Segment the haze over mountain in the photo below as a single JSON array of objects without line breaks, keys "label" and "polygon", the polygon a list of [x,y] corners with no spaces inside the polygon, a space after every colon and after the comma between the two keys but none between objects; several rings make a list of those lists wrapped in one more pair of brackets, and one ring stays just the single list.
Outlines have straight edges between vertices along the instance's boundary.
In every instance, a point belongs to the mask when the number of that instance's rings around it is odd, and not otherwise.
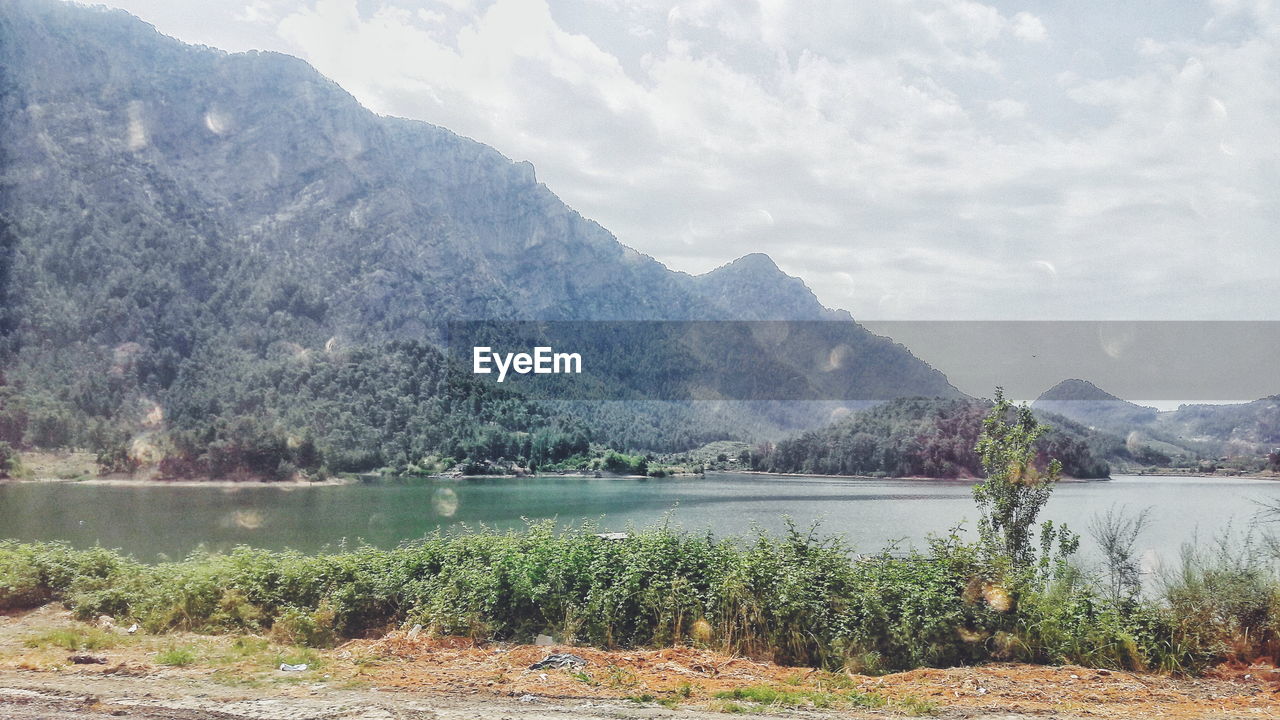
[{"label": "haze over mountain", "polygon": [[1185,404],[1172,411],[1162,412],[1124,400],[1085,380],[1071,379],[1063,381],[1041,394],[1033,404],[1036,409],[1059,414],[1094,429],[1124,437],[1129,450],[1138,458],[1166,466],[1171,459],[1213,459],[1219,456],[1260,456],[1268,454],[1280,443],[1280,395],[1240,404]]},{"label": "haze over mountain", "polygon": [[[742,337],[731,348],[748,361],[734,371],[786,372],[821,399],[830,387],[871,396],[958,396],[945,377],[890,341],[869,334],[844,313],[824,308],[801,280],[784,275],[765,255],[750,255],[697,278],[674,271],[618,242],[608,231],[568,207],[537,180],[533,166],[430,124],[375,115],[301,60],[273,53],[229,53],[181,44],[125,13],[41,0],[15,0],[0,7],[0,298],[0,396],[8,440],[27,445],[75,445],[154,459],[178,457],[207,469],[212,447],[232,459],[270,464],[242,446],[264,436],[263,456],[307,463],[295,450],[305,444],[356,469],[430,453],[520,452],[530,431],[584,433],[573,419],[439,372],[441,323],[452,320],[833,320],[826,332],[781,343]],[[751,425],[750,412],[721,409],[713,415],[721,425],[690,434],[691,415],[681,415],[670,432],[608,437],[609,428],[593,439],[638,447],[686,445]],[[609,347],[608,337],[581,337],[584,349]],[[515,435],[497,441],[480,423]],[[625,428],[629,421],[613,418],[600,427]]]},{"label": "haze over mountain", "polygon": [[1142,406],[1126,401],[1107,392],[1086,380],[1068,379],[1045,391],[1034,402],[1035,407],[1059,414],[1089,425],[1111,429],[1122,428],[1130,429],[1135,425],[1143,425],[1154,421],[1157,411],[1153,408]]}]

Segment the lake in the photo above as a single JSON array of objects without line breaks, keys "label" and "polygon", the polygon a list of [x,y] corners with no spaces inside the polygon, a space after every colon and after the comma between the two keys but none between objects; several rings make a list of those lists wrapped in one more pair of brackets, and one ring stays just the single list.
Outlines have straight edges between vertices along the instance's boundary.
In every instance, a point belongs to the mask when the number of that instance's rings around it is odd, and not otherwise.
[{"label": "lake", "polygon": [[[594,519],[603,530],[620,530],[664,521],[694,531],[710,530],[719,535],[747,534],[756,526],[775,531],[784,527],[783,515],[803,526],[821,519],[823,533],[842,534],[860,552],[874,552],[896,542],[903,548],[965,521],[971,527],[977,515],[968,482],[771,476],[721,473],[699,478],[636,479],[549,477],[510,479],[443,480],[319,486],[124,486],[77,483],[13,483],[0,485],[0,537],[24,540],[64,540],[81,547],[98,545],[121,549],[145,561],[182,557],[200,546],[220,551],[242,544],[274,549],[328,550],[364,543],[388,548],[441,528],[477,527],[518,528],[528,519],[554,518],[563,525]],[[1085,537],[1091,517],[1112,507],[1152,508],[1152,523],[1138,543],[1148,555],[1174,558],[1180,545],[1198,536],[1203,543],[1227,529],[1244,530],[1259,512],[1258,501],[1280,501],[1280,483],[1251,479],[1117,476],[1109,482],[1063,483],[1057,487],[1044,516],[1068,523]]]}]

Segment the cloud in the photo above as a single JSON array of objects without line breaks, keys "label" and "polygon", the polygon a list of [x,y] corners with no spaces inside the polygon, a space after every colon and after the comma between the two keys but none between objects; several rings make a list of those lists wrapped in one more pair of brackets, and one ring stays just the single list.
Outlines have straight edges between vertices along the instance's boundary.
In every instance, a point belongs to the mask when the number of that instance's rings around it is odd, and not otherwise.
[{"label": "cloud", "polygon": [[1020,12],[1015,14],[1012,21],[1011,30],[1014,36],[1024,41],[1036,43],[1045,41],[1049,38],[1047,31],[1042,21],[1034,15],[1027,12]]},{"label": "cloud", "polygon": [[537,166],[540,180],[627,243],[683,271],[705,271],[749,251],[768,251],[786,271],[802,276],[826,303],[876,318],[1086,318],[1271,317],[1280,313],[1274,241],[1280,210],[1273,188],[1280,182],[1280,26],[1271,2],[1224,0],[1152,14],[1136,10],[1100,27],[1084,5],[1045,6],[1037,15],[972,0],[887,0],[875,3],[708,0],[487,0],[483,2],[387,0],[256,1],[224,7],[227,23],[213,22],[218,4],[200,4],[200,26],[173,18],[160,28],[195,42],[228,37],[237,50],[250,40],[305,58],[377,112],[420,118],[472,137]]},{"label": "cloud", "polygon": [[997,118],[1003,120],[1010,120],[1022,118],[1027,114],[1027,107],[1025,103],[1020,101],[1009,98],[1002,98],[1002,99],[989,102],[986,107],[992,115]]}]

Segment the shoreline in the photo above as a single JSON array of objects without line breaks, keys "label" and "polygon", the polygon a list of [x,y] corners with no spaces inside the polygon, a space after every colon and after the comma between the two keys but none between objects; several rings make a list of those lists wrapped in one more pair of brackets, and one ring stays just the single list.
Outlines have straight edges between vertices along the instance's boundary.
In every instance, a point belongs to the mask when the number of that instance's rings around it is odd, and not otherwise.
[{"label": "shoreline", "polygon": [[[224,488],[271,487],[288,490],[309,487],[335,487],[359,484],[395,483],[409,481],[434,481],[461,482],[490,480],[575,478],[586,479],[649,480],[682,479],[713,476],[744,475],[787,479],[806,478],[856,481],[879,481],[883,480],[925,482],[967,483],[976,484],[983,480],[979,477],[878,476],[810,473],[785,473],[750,470],[709,470],[703,473],[672,473],[662,477],[584,472],[545,474],[459,475],[381,475],[355,474],[329,477],[323,480],[271,480],[260,478],[244,478],[238,479],[202,477],[178,478],[151,478],[116,474],[91,477],[48,477],[2,478],[0,484],[56,484],[131,487],[209,487]],[[1190,472],[1117,472],[1106,478],[1085,478],[1063,477],[1058,482],[1071,484],[1082,483],[1110,482],[1115,476],[1142,477],[1198,478],[1206,479],[1280,481],[1280,475],[1191,473]]]},{"label": "shoreline", "polygon": [[295,489],[305,487],[326,487],[356,484],[356,479],[336,477],[323,480],[291,480],[277,481],[258,479],[213,479],[188,478],[174,479],[103,476],[83,479],[67,478],[7,478],[0,481],[0,485],[9,484],[59,484],[127,487],[205,487],[228,488],[255,487],[275,487],[283,489]]},{"label": "shoreline", "polygon": [[1261,480],[1275,481],[1280,480],[1280,475],[1268,475],[1252,473],[1228,474],[1193,472],[1164,471],[1158,472],[1132,471],[1130,472],[1119,472],[1114,474],[1136,477],[1181,477],[1231,480],[1236,479]]},{"label": "shoreline", "polygon": [[[976,484],[981,482],[985,479],[974,476],[940,477],[918,476],[893,476],[845,475],[810,473],[782,473],[765,471],[745,470],[712,470],[705,474],[729,474],[752,475],[786,478],[814,478],[848,480],[903,480],[927,482],[963,482]],[[1112,477],[1100,478],[1084,478],[1062,477],[1059,482],[1077,483],[1090,482],[1105,482],[1110,481]]]}]

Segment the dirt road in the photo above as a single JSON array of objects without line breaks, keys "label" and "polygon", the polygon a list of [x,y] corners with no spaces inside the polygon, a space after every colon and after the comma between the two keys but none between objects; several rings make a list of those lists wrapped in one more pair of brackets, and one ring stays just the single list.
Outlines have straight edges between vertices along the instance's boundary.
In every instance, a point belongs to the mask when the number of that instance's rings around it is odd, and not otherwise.
[{"label": "dirt road", "polygon": [[[611,720],[642,720],[648,718],[681,718],[687,720],[725,720],[726,713],[695,708],[667,708],[614,700],[557,699],[528,696],[521,698],[473,695],[458,697],[409,692],[329,691],[310,697],[254,692],[229,692],[226,688],[195,683],[164,691],[129,680],[80,677],[71,682],[53,682],[12,673],[0,673],[0,717],[9,720],[113,720],[120,717],[141,720],[466,720],[477,718],[500,718],[504,720],[570,720],[580,718],[607,718]],[[1098,718],[1098,714],[1033,714],[955,711],[940,712],[937,717],[982,720],[1020,720],[1034,718]],[[759,717],[798,717],[883,718],[897,713],[799,710],[752,712]]]}]

